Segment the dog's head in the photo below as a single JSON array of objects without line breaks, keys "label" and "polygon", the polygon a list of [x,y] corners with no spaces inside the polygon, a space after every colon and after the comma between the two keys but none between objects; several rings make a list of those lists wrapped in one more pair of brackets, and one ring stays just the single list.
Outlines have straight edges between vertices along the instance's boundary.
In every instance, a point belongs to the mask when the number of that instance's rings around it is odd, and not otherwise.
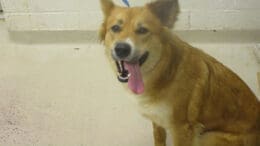
[{"label": "dog's head", "polygon": [[134,93],[139,94],[143,93],[144,89],[143,76],[142,74],[148,74],[155,66],[161,57],[161,50],[164,41],[162,39],[161,34],[165,29],[172,28],[178,12],[178,7],[177,0],[161,0],[150,3],[142,7],[134,7],[130,8],[126,7],[121,7],[116,5],[110,0],[100,0],[104,16],[104,21],[100,29],[100,38],[104,43],[106,47],[106,51],[109,55],[114,60],[116,65],[118,69],[118,77],[119,81],[124,82],[128,82],[128,86]]}]

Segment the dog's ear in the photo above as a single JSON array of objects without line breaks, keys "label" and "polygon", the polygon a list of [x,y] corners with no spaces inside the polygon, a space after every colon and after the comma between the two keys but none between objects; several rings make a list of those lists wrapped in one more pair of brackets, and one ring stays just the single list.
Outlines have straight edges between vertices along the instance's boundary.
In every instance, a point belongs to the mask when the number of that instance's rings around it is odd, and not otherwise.
[{"label": "dog's ear", "polygon": [[109,14],[110,16],[110,13],[115,6],[113,2],[111,1],[113,0],[100,0],[101,7],[104,15],[106,18]]},{"label": "dog's ear", "polygon": [[172,28],[174,24],[174,23],[177,19],[177,16],[179,12],[179,9],[178,0],[157,0],[157,1],[147,4],[148,9],[160,20],[163,25],[169,28]]},{"label": "dog's ear", "polygon": [[100,41],[104,41],[106,33],[106,24],[107,18],[110,14],[112,10],[113,10],[115,6],[113,2],[111,1],[113,0],[100,0],[101,7],[103,12],[104,18],[104,19],[99,31],[99,37]]},{"label": "dog's ear", "polygon": [[100,43],[101,41],[102,43],[105,39],[106,31],[106,24],[104,21],[100,27],[98,35]]}]

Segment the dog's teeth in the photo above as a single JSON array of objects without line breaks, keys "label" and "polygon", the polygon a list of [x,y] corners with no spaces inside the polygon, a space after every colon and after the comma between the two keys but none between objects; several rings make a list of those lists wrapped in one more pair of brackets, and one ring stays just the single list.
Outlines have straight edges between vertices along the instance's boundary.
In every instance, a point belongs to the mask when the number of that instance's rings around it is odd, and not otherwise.
[{"label": "dog's teeth", "polygon": [[129,77],[125,77],[119,76],[120,79],[127,80],[128,78]]},{"label": "dog's teeth", "polygon": [[121,73],[118,72],[117,74],[120,79],[130,79],[128,78],[132,75],[130,74],[129,74],[125,77],[123,77]]}]

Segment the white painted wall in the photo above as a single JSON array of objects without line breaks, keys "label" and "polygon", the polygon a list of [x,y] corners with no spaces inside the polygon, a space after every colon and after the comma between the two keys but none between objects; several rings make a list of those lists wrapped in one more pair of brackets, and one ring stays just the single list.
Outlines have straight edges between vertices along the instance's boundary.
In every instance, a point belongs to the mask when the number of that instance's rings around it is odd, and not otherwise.
[{"label": "white painted wall", "polygon": [[[4,9],[6,13],[6,20],[8,23],[9,29],[14,30],[97,30],[102,18],[99,6],[99,0],[24,0],[2,0]],[[227,30],[231,29],[236,30],[251,30],[260,29],[260,0],[186,0],[180,0],[181,12],[179,17],[179,21],[177,22],[176,29],[181,30],[211,30],[215,29],[220,30]],[[152,0],[129,0],[132,6],[137,6],[142,5]],[[122,0],[113,0],[117,3],[123,5]]]}]

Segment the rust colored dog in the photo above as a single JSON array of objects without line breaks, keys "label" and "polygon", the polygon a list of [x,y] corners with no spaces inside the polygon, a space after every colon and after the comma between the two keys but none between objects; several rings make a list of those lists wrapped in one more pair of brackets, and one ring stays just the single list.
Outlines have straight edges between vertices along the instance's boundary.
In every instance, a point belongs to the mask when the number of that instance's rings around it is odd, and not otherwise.
[{"label": "rust colored dog", "polygon": [[178,10],[176,6],[177,2],[173,0],[166,0],[156,1],[148,4],[143,7],[137,7],[129,8],[116,6],[111,0],[100,0],[104,16],[104,21],[101,27],[100,34],[100,38],[106,47],[106,52],[118,74],[118,78],[120,82],[124,82],[128,87],[136,96],[141,114],[148,118],[153,122],[155,146],[165,146],[166,133],[165,130],[169,131],[173,140],[174,146],[260,146],[260,104],[256,97],[245,83],[233,72],[212,57],[182,41],[176,36],[171,33],[171,28],[175,20]]}]

